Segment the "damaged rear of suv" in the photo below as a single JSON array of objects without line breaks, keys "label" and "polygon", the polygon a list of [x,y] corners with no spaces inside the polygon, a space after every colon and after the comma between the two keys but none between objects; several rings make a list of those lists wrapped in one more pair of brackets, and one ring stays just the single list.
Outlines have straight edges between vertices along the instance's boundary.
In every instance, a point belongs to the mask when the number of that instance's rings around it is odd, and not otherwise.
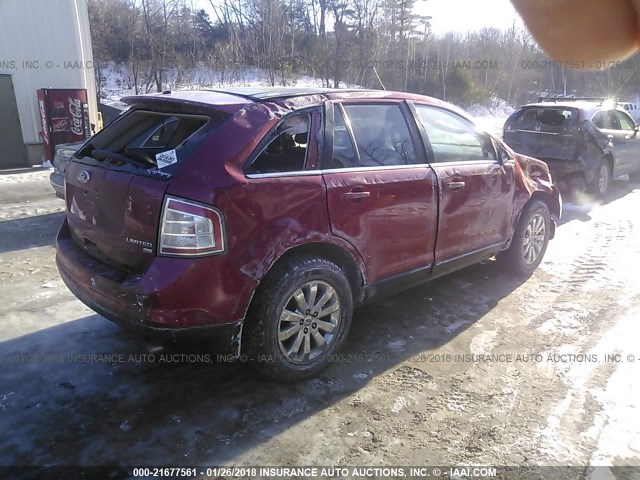
[{"label": "damaged rear of suv", "polygon": [[[215,106],[200,102],[196,93],[185,98],[139,97],[131,99],[132,110],[93,137],[77,153],[66,169],[65,179],[67,215],[57,238],[57,262],[59,271],[67,286],[86,304],[107,318],[130,327],[138,328],[146,337],[152,324],[154,334],[171,339],[201,335],[211,322],[212,296],[232,315],[238,300],[222,292],[201,288],[197,280],[206,278],[207,269],[215,269],[232,286],[239,276],[219,254],[225,251],[222,217],[217,208],[171,194],[168,189],[178,172],[189,178],[188,161],[202,160],[197,153],[211,136],[238,107],[223,96]],[[220,327],[218,338],[231,338],[237,334],[237,325],[226,324]],[[208,257],[195,265],[185,260]],[[189,282],[182,274],[190,269]],[[211,163],[215,162],[215,152],[211,151]],[[173,182],[174,189],[179,188],[179,182]]]},{"label": "damaged rear of suv", "polygon": [[548,99],[523,106],[511,115],[505,123],[503,138],[506,143],[517,152],[545,161],[559,184],[573,191],[587,191],[598,197],[605,196],[612,178],[628,174],[633,181],[640,181],[640,136],[638,127],[626,111],[613,102],[593,99]]}]

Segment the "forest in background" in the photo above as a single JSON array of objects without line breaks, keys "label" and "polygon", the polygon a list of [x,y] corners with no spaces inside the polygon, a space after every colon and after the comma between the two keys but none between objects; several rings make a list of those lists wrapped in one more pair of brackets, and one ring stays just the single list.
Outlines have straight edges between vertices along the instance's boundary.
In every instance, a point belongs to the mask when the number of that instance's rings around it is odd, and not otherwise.
[{"label": "forest in background", "polygon": [[[514,107],[544,92],[584,96],[616,96],[626,100],[636,100],[640,78],[640,55],[612,65],[604,61],[586,66],[573,61],[551,62],[526,31],[515,27],[505,30],[486,28],[465,34],[451,33],[437,36],[430,30],[435,19],[414,14],[415,0],[216,0],[211,3],[214,14],[210,16],[202,9],[193,8],[189,0],[89,0],[89,14],[95,64],[100,65],[114,63],[126,66],[125,87],[140,93],[162,91],[169,87],[198,84],[198,72],[207,69],[216,72],[219,83],[234,82],[249,68],[261,69],[270,85],[288,85],[297,74],[321,79],[323,85],[331,87],[349,84],[370,88],[405,91],[428,95],[466,106],[474,104],[486,105],[503,100]],[[105,83],[104,70],[97,68],[96,81],[99,93]],[[612,67],[588,72],[581,67]],[[463,14],[452,7],[452,15]]]}]

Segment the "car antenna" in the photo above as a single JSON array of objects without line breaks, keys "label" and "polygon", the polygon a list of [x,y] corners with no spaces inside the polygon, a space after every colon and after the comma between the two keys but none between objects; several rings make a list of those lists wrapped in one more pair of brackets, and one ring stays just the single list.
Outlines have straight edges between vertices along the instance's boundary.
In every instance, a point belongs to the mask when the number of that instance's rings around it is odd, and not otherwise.
[{"label": "car antenna", "polygon": [[383,83],[377,72],[376,68],[374,67],[372,67],[374,73],[377,79],[382,87],[382,89],[386,91],[386,88]]}]

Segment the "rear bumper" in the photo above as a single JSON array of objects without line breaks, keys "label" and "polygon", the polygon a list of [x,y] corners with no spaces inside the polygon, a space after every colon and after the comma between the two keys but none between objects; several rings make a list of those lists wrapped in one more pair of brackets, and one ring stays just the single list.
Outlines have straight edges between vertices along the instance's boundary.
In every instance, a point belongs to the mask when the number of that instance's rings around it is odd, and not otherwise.
[{"label": "rear bumper", "polygon": [[[116,269],[86,254],[71,238],[65,221],[58,235],[56,261],[61,278],[76,297],[96,312],[113,322],[135,331],[143,337],[161,342],[192,342],[205,343],[218,352],[239,355],[241,334],[244,315],[255,286],[253,280],[245,282],[244,288],[239,290],[235,297],[216,295],[215,282],[223,280],[219,274],[210,275],[211,285],[202,284],[197,270],[208,269],[208,264],[196,263],[204,259],[191,260],[157,257],[144,275],[136,275]],[[193,295],[185,294],[185,284]]]},{"label": "rear bumper", "polygon": [[56,194],[59,198],[63,199],[65,198],[64,191],[64,175],[63,175],[55,171],[50,174],[50,182]]}]

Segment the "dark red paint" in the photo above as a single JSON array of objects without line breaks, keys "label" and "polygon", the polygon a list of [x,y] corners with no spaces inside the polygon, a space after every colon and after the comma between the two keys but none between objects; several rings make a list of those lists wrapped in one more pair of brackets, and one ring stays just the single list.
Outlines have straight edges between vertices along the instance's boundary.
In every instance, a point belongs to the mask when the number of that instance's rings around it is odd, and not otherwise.
[{"label": "dark red paint", "polygon": [[[351,103],[412,101],[444,107],[466,116],[463,112],[435,99],[403,93],[362,91],[325,93],[258,102],[218,92],[190,92],[133,98],[134,109],[170,104],[177,110],[212,108],[232,115],[200,145],[169,180],[112,171],[73,160],[66,171],[67,217],[57,238],[57,263],[64,281],[79,298],[109,319],[173,337],[184,329],[224,325],[225,346],[239,353],[241,326],[256,290],[275,262],[294,251],[327,255],[348,269],[356,284],[356,302],[369,297],[379,282],[413,271],[425,271],[425,278],[439,273],[438,265],[476,251],[494,247],[494,253],[508,246],[518,218],[526,202],[534,195],[543,199],[556,219],[560,214],[560,198],[544,163],[506,151],[516,160],[504,162],[489,161],[470,164],[429,164],[427,158],[419,165],[363,171],[321,171],[321,159],[328,154],[322,137],[326,123],[320,107],[347,99]],[[225,253],[197,258],[172,258],[157,255],[158,230],[165,194],[216,207],[224,216]],[[305,174],[255,177],[244,175],[242,166],[265,135],[289,112],[315,106],[320,108],[313,112]],[[90,171],[92,179],[84,185],[77,180],[81,169]],[[128,237],[152,245],[145,253],[143,245],[126,242]]]}]

